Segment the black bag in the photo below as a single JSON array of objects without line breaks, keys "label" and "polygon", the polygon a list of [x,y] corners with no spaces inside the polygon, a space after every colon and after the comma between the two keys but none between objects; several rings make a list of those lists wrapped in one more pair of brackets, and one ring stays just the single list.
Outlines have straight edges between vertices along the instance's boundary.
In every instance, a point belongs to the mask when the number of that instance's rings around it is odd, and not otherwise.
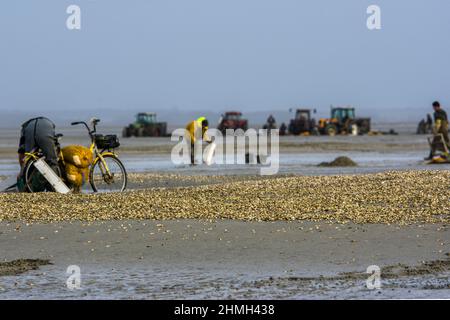
[{"label": "black bag", "polygon": [[99,134],[95,135],[95,142],[98,148],[101,149],[112,149],[116,148],[120,146],[120,143],[118,138],[117,135],[104,135]]}]

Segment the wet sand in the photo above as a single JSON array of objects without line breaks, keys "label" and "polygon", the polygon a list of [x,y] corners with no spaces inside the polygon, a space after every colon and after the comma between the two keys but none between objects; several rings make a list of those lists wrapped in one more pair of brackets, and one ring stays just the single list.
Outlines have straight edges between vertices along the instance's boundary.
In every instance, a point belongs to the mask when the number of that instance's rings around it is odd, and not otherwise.
[{"label": "wet sand", "polygon": [[[450,298],[450,272],[448,256],[450,241],[449,225],[433,224],[404,226],[369,224],[360,225],[305,222],[243,222],[226,220],[214,221],[191,220],[163,221],[148,220],[142,221],[127,221],[80,222],[48,224],[0,223],[0,241],[4,260],[8,261],[22,258],[49,259],[52,264],[18,276],[0,277],[0,298],[92,298],[97,299],[108,298],[127,299],[196,298],[200,299],[221,298],[275,299],[322,298]],[[366,286],[366,268],[372,264],[381,267],[381,290],[369,290]],[[69,290],[65,284],[69,276],[66,272],[68,265],[78,265],[81,270],[81,290]]]},{"label": "wet sand", "polygon": [[[242,299],[391,298],[450,298],[449,263],[450,241],[449,220],[450,165],[428,166],[422,161],[429,151],[425,136],[406,134],[398,136],[348,137],[280,137],[280,174],[270,177],[260,177],[258,166],[174,166],[168,153],[174,143],[165,138],[121,139],[122,145],[118,151],[130,173],[130,191],[122,195],[0,195],[0,247],[2,253],[0,267],[0,299],[85,298],[99,299],[226,298]],[[16,131],[4,132],[0,147],[0,184],[8,182],[16,173]],[[82,277],[81,290],[69,290],[66,286],[68,265],[79,265]],[[368,290],[366,268],[371,265],[381,266],[381,290]],[[344,168],[316,167],[323,161],[329,162],[341,154],[357,161],[358,167]],[[89,143],[83,131],[64,129],[63,145]],[[183,195],[196,195],[186,204]],[[45,210],[30,210],[43,205]]]},{"label": "wet sand", "polygon": [[[435,166],[427,165],[423,159],[428,155],[429,151],[426,135],[417,135],[410,133],[404,133],[397,136],[390,135],[370,136],[338,136],[334,137],[322,136],[286,136],[280,137],[280,160],[279,175],[319,175],[342,174],[362,174],[378,172],[389,170],[450,170],[450,164]],[[202,166],[176,165],[172,163],[170,155],[172,148],[177,142],[167,138],[120,138],[121,145],[116,151],[130,173],[164,173],[188,175],[260,175],[261,166],[237,165],[222,165]],[[17,153],[17,130],[5,129],[0,129],[2,136],[0,144],[0,176],[15,176],[18,172]],[[89,145],[89,140],[85,132],[79,128],[62,128],[58,131],[65,133],[60,145],[65,146],[74,144]],[[358,167],[339,168],[317,167],[318,163],[331,161],[340,156],[347,156],[357,163]],[[120,128],[105,128],[102,132],[120,134]]]},{"label": "wet sand", "polygon": [[[427,135],[418,135],[411,133],[403,133],[399,135],[355,136],[349,136],[345,135],[332,137],[326,136],[279,136],[280,152],[302,152],[359,151],[363,152],[378,151],[386,152],[399,151],[417,151],[428,150]],[[144,154],[148,155],[161,154],[169,154],[173,147],[179,140],[171,141],[170,137],[121,138],[121,128],[115,127],[110,128],[102,128],[101,133],[108,134],[118,134],[121,144],[118,150],[125,156],[129,155]],[[0,144],[0,157],[3,159],[11,157],[16,160],[16,155],[19,136],[19,129],[10,129],[0,128],[0,134],[2,137]],[[78,144],[89,146],[90,141],[85,130],[81,128],[64,127],[57,130],[65,135],[61,140],[61,146]]]}]

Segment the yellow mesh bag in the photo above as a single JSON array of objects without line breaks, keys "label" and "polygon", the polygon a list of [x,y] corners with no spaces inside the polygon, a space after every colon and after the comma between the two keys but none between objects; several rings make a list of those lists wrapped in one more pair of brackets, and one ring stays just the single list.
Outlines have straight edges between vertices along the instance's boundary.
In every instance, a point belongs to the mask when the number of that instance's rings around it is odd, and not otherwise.
[{"label": "yellow mesh bag", "polygon": [[83,146],[71,145],[61,149],[62,154],[64,158],[64,162],[75,166],[78,168],[88,168],[92,164],[93,160],[93,156],[91,151],[87,148]]},{"label": "yellow mesh bag", "polygon": [[79,191],[86,181],[88,181],[89,172],[89,168],[79,168],[69,163],[66,163],[65,166],[66,176],[68,181],[74,189],[75,191]]}]

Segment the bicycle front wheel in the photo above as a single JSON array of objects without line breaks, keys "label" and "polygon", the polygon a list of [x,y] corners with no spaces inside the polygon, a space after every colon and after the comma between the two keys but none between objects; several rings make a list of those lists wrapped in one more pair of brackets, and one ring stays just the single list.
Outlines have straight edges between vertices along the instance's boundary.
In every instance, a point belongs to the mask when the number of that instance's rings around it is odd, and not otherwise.
[{"label": "bicycle front wheel", "polygon": [[110,155],[103,155],[101,159],[100,157],[91,168],[90,173],[90,183],[92,188],[94,192],[121,192],[125,190],[127,185],[127,174],[124,166],[120,160],[116,156]]}]

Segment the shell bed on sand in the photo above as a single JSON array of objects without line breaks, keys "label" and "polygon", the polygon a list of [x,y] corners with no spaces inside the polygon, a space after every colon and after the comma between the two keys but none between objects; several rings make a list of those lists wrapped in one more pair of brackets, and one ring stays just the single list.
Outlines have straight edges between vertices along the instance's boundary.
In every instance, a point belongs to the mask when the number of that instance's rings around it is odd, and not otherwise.
[{"label": "shell bed on sand", "polygon": [[327,176],[301,176],[230,182],[212,185],[171,188],[156,188],[117,193],[93,194],[77,194],[63,195],[54,193],[22,194],[0,194],[0,221],[24,221],[49,222],[79,220],[86,221],[132,219],[233,219],[259,221],[294,220],[324,220],[340,223],[396,223],[400,224],[421,223],[450,223],[450,171],[406,171],[361,175]]}]

